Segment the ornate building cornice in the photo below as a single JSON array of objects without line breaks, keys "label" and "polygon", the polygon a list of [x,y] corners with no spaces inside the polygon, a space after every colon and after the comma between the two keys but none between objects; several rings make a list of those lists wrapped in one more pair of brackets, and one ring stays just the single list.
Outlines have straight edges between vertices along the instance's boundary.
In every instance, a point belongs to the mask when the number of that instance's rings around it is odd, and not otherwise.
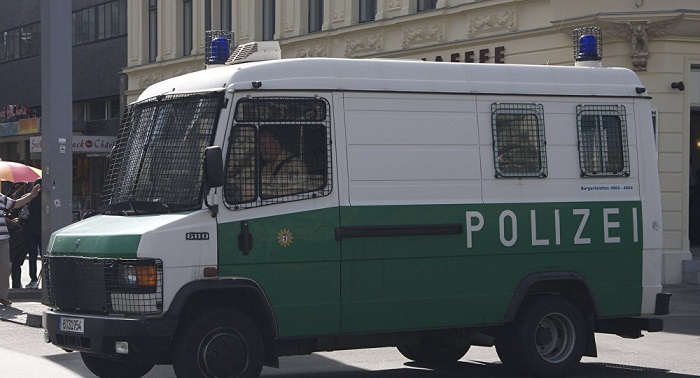
[{"label": "ornate building cornice", "polygon": [[361,53],[366,52],[370,52],[381,51],[383,48],[383,41],[382,34],[377,33],[375,34],[368,34],[360,36],[348,38],[346,41],[345,54],[347,56],[352,56]]},{"label": "ornate building cornice", "polygon": [[403,32],[402,41],[402,47],[405,48],[418,44],[429,42],[443,41],[445,36],[444,29],[444,25],[439,23],[435,23],[433,24],[426,24],[415,27],[406,28]]},{"label": "ornate building cornice", "polygon": [[504,30],[512,30],[516,28],[517,24],[517,14],[516,10],[512,9],[511,10],[507,10],[492,12],[485,14],[471,16],[467,16],[467,31],[470,36],[486,33]]}]

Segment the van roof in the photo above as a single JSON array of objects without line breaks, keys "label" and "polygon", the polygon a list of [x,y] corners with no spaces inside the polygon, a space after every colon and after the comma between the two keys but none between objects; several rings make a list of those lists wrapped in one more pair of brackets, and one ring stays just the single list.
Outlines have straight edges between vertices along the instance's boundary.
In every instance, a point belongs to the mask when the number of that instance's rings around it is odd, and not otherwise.
[{"label": "van roof", "polygon": [[261,82],[260,90],[325,90],[378,91],[460,93],[472,93],[562,95],[623,96],[641,96],[635,90],[643,85],[635,73],[625,68],[472,63],[432,62],[414,60],[322,58],[296,58],[246,63],[237,65],[216,67],[175,77],[155,84],[146,89],[138,99],[142,100],[166,93],[183,93],[231,88],[232,83],[234,90],[253,90],[253,82]]}]

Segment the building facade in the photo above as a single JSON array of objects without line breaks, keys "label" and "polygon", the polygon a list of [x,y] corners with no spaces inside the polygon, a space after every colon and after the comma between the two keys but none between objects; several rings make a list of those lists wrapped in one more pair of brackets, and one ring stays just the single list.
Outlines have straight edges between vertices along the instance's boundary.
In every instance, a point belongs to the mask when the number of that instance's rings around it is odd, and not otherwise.
[{"label": "building facade", "polygon": [[668,285],[682,281],[682,260],[691,258],[691,246],[700,241],[700,199],[699,172],[700,164],[700,3],[693,0],[576,1],[572,0],[282,0],[242,1],[220,0],[128,0],[128,63],[123,72],[127,78],[126,97],[130,103],[150,84],[174,76],[204,68],[204,30],[233,30],[236,44],[265,40],[279,40],[283,58],[312,57],[374,58],[381,57],[438,61],[487,63],[573,65],[572,29],[596,25],[603,29],[603,65],[625,67],[636,71],[653,99],[662,195],[664,238],[664,280]]},{"label": "building facade", "polygon": [[[104,179],[106,157],[115,141],[118,130],[120,112],[123,107],[121,72],[126,65],[127,56],[126,19],[126,0],[72,0],[72,70],[73,104],[71,109],[73,117],[73,194],[72,203],[75,218],[84,212],[99,205],[99,197]],[[0,2],[0,80],[3,89],[0,93],[0,158],[41,167],[41,127],[51,127],[41,122],[41,0],[7,0]]]}]

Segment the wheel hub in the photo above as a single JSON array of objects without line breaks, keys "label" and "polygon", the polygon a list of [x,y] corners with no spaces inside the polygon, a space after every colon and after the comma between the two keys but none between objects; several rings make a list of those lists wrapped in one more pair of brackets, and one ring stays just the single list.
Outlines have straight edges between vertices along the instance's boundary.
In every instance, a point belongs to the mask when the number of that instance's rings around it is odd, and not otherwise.
[{"label": "wheel hub", "polygon": [[211,335],[202,345],[200,349],[200,365],[207,374],[212,377],[236,377],[245,369],[247,362],[247,358],[248,352],[246,342],[236,333],[220,331]]}]

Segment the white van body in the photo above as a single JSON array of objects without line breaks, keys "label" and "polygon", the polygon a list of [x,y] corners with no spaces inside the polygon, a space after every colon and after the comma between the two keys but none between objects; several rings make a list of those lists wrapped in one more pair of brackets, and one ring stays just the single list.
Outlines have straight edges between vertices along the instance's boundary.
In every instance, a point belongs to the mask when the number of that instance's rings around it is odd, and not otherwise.
[{"label": "white van body", "polygon": [[[538,301],[571,315],[580,341],[573,354],[595,355],[593,332],[608,332],[638,338],[642,330],[659,331],[661,322],[640,316],[665,312],[661,303],[662,230],[657,155],[649,97],[635,73],[621,68],[470,64],[378,59],[364,60],[309,58],[255,62],[212,68],[166,80],[148,87],[131,107],[135,112],[157,103],[200,96],[221,97],[208,145],[222,148],[223,185],[204,185],[196,207],[162,214],[121,206],[53,233],[48,254],[55,257],[54,275],[74,258],[154,260],[161,276],[152,282],[156,296],[111,293],[112,307],[104,313],[79,311],[88,305],[61,305],[60,282],[55,280],[50,300],[54,310],[45,315],[50,342],[91,355],[115,353],[93,342],[90,347],[65,341],[61,336],[72,334],[59,326],[61,319],[84,319],[84,337],[105,338],[105,334],[91,334],[128,319],[153,324],[163,322],[153,354],[165,353],[181,372],[189,371],[178,360],[189,353],[189,346],[170,341],[194,338],[179,321],[201,317],[215,324],[222,307],[255,323],[260,330],[266,364],[275,365],[277,356],[347,348],[395,345],[410,358],[426,360],[424,344],[429,331],[458,331],[466,346],[476,343],[474,334],[486,334],[510,363],[514,342],[501,334],[509,327],[523,327]],[[308,167],[323,162],[322,169],[308,174],[313,186],[267,198],[257,164],[250,182],[259,188],[243,201],[230,194],[237,186],[235,154],[255,134],[255,151],[261,151],[260,135],[268,130],[292,138],[288,145]],[[322,160],[308,160],[305,138],[314,133],[324,140]],[[161,128],[163,109],[156,106],[152,125],[126,122],[125,133]],[[546,368],[529,367],[535,374],[559,372],[559,362],[544,357]],[[517,148],[517,137],[538,148],[505,158],[506,152]],[[144,157],[142,178],[161,163]],[[124,357],[130,364],[147,365],[160,360]],[[111,172],[117,176],[130,169],[118,161]],[[282,110],[306,105],[309,116]],[[148,311],[121,315],[141,302]],[[211,178],[195,169],[174,174]],[[128,147],[117,159],[130,160]],[[109,186],[123,181],[108,178]]]}]

